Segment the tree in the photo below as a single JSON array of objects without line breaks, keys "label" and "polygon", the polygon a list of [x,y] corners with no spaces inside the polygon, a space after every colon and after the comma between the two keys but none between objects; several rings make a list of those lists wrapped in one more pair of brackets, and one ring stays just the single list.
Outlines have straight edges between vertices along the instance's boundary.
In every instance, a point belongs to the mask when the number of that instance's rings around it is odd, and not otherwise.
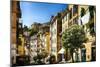
[{"label": "tree", "polygon": [[28,35],[33,36],[35,33],[36,35],[38,31],[34,30],[35,29],[30,29],[30,34]]},{"label": "tree", "polygon": [[34,22],[31,26],[30,31],[29,29],[30,33],[30,36],[34,36],[33,35],[38,33],[39,29],[40,28],[42,24],[40,23]]},{"label": "tree", "polygon": [[73,54],[74,50],[80,48],[82,46],[82,42],[83,44],[86,40],[86,38],[85,33],[83,28],[78,25],[72,25],[72,26],[65,30],[65,31],[62,35],[62,41],[63,45],[67,50],[69,48],[70,49],[70,53],[72,58],[72,62],[74,62],[73,58]]},{"label": "tree", "polygon": [[24,31],[28,31],[28,28],[25,24],[23,29]]},{"label": "tree", "polygon": [[[48,56],[48,52],[43,48],[41,48],[37,50],[37,56],[34,56],[33,59],[35,62],[35,64],[44,64],[46,62],[40,60],[47,58],[46,57]],[[40,51],[41,49],[41,53]]]}]

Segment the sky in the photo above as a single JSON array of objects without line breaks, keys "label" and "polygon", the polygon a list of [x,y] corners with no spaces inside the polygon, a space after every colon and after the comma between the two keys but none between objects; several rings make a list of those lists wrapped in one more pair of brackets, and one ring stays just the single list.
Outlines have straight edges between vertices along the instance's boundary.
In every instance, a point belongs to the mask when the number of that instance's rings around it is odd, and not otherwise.
[{"label": "sky", "polygon": [[57,13],[62,11],[66,9],[67,5],[68,4],[63,4],[51,3],[47,3],[35,2],[21,1],[20,4],[22,16],[22,19],[23,25],[27,25],[29,27],[32,23],[36,22],[41,23],[49,22],[52,15],[55,16]]}]

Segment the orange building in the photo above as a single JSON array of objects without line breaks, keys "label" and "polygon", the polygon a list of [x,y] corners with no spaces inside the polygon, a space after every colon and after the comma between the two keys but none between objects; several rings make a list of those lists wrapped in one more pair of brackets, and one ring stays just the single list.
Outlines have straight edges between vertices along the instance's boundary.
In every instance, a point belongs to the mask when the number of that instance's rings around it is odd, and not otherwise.
[{"label": "orange building", "polygon": [[17,48],[16,50],[17,46],[17,31],[19,20],[21,17],[21,12],[20,8],[19,1],[14,0],[12,1],[11,2],[11,6],[12,4],[11,11],[11,47],[12,47],[11,51],[12,55],[11,54],[12,62],[14,65],[16,62],[16,52]]}]

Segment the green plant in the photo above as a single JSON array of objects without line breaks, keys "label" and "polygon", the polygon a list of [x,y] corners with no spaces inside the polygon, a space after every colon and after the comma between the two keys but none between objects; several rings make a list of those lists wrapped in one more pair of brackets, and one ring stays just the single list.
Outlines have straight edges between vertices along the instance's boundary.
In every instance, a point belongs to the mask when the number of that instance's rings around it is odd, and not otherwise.
[{"label": "green plant", "polygon": [[72,62],[74,62],[73,59],[73,53],[76,48],[76,50],[81,47],[82,43],[83,43],[87,40],[86,39],[85,33],[83,28],[78,25],[74,24],[76,25],[73,25],[67,29],[65,31],[62,35],[62,41],[63,45],[67,50],[69,48],[70,49],[70,53],[72,58]]},{"label": "green plant", "polygon": [[[44,64],[44,61],[41,61],[41,60],[46,58],[48,55],[47,51],[43,48],[40,48],[37,52],[37,56],[34,56],[33,59],[35,62],[35,64]],[[41,49],[41,53],[40,51]]]}]

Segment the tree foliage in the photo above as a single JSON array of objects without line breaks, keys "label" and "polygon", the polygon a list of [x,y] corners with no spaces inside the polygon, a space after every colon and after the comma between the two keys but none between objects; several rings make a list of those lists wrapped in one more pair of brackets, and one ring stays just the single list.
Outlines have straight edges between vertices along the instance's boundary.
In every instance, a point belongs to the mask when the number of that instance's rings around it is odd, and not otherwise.
[{"label": "tree foliage", "polygon": [[[35,64],[44,64],[44,62],[42,61],[40,61],[48,56],[48,52],[43,48],[41,48],[37,50],[37,56],[34,56],[33,59],[35,62]],[[40,51],[41,49],[41,53]]]},{"label": "tree foliage", "polygon": [[85,42],[86,38],[85,33],[83,28],[77,25],[74,25],[70,27],[71,28],[66,29],[62,36],[63,47],[64,46],[66,48],[78,48],[83,44],[81,43]]},{"label": "tree foliage", "polygon": [[66,49],[70,49],[70,51],[72,58],[72,62],[73,60],[73,55],[74,49],[77,49],[81,47],[82,46],[82,42],[83,44],[86,40],[87,39],[85,35],[84,29],[78,25],[72,25],[72,26],[65,30],[65,31],[62,35],[62,41],[63,45]]},{"label": "tree foliage", "polygon": [[32,29],[30,29],[30,36],[31,36],[37,33],[39,31]]},{"label": "tree foliage", "polygon": [[28,31],[28,28],[25,24],[23,29],[24,31]]}]

